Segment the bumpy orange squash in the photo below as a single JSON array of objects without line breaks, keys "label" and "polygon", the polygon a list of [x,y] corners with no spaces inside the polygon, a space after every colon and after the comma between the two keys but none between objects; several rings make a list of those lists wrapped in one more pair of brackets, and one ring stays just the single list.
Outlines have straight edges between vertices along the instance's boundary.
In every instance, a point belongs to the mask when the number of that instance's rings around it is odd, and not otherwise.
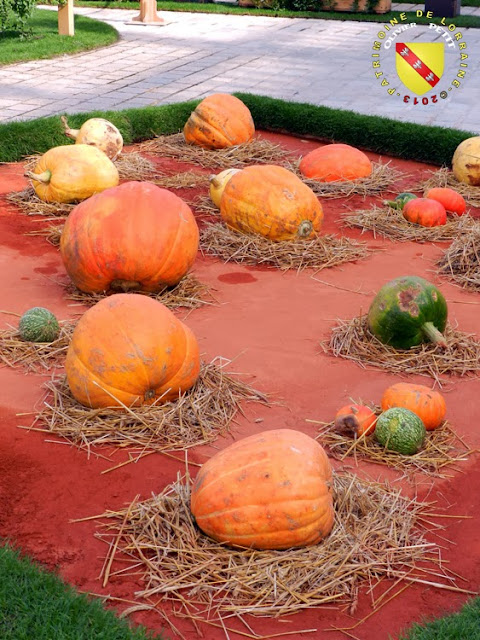
[{"label": "bumpy orange squash", "polygon": [[83,144],[54,147],[41,156],[33,171],[26,174],[31,179],[36,194],[42,201],[49,202],[68,203],[83,200],[108,188],[118,185],[119,181],[118,170],[110,159],[98,147]]},{"label": "bumpy orange squash", "polygon": [[75,144],[83,144],[94,145],[104,152],[111,160],[115,160],[120,154],[123,148],[123,139],[121,134],[117,127],[107,120],[103,118],[91,118],[84,122],[79,130],[70,128],[66,117],[62,115],[61,120],[64,126],[65,135],[75,140]]},{"label": "bumpy orange squash", "polygon": [[434,199],[426,198],[416,198],[406,202],[402,210],[403,217],[411,223],[426,227],[440,226],[446,224],[447,220],[447,216],[445,208],[442,203]]},{"label": "bumpy orange squash", "polygon": [[440,426],[445,418],[446,408],[446,404],[442,395],[426,386],[418,384],[400,382],[393,385],[386,389],[383,395],[381,402],[382,410],[385,411],[390,408],[397,407],[408,409],[421,418],[427,430],[433,430]]},{"label": "bumpy orange squash", "polygon": [[77,205],[69,215],[61,236],[60,249],[65,268],[77,288],[88,293],[107,291],[134,291],[157,292],[167,285],[175,285],[190,269],[196,257],[199,235],[197,224],[189,206],[176,195],[151,183],[132,181],[103,192]]},{"label": "bumpy orange squash", "polygon": [[123,405],[134,406],[175,399],[180,392],[188,390],[196,381],[200,367],[198,344],[194,335],[172,312],[159,302],[147,296],[139,294],[116,294],[103,299],[84,313],[74,331],[67,353],[65,367],[69,387],[76,400],[83,405],[94,408]]},{"label": "bumpy orange squash", "polygon": [[299,167],[300,171],[305,177],[325,182],[354,180],[370,176],[372,172],[372,165],[366,154],[356,148],[346,144],[336,143],[322,146],[308,153],[301,161]]},{"label": "bumpy orange squash", "polygon": [[226,185],[222,196],[220,208],[221,217],[230,228],[249,234],[259,234],[274,241],[313,238],[320,231],[323,220],[322,206],[313,191],[294,174],[285,168],[273,165],[255,165],[246,168],[232,176]]},{"label": "bumpy orange squash", "polygon": [[452,213],[459,215],[463,215],[466,211],[466,202],[462,195],[453,189],[446,187],[436,187],[428,190],[425,195],[426,198],[435,200],[443,205],[446,211]]},{"label": "bumpy orange squash", "polygon": [[288,429],[280,429],[260,433],[240,440],[218,453],[205,463],[199,471],[194,483],[191,496],[191,510],[200,529],[215,540],[232,545],[260,549],[283,549],[317,544],[330,532],[334,521],[331,486],[332,480],[331,466],[325,452],[319,443],[301,432]]},{"label": "bumpy orange squash", "polygon": [[363,435],[369,435],[373,433],[375,429],[377,418],[376,414],[368,407],[364,405],[354,404],[349,404],[338,410],[335,416],[334,429],[339,434],[349,437],[359,437]]},{"label": "bumpy orange squash", "polygon": [[220,149],[245,143],[251,140],[255,132],[254,123],[249,109],[241,100],[229,94],[217,93],[203,99],[191,114],[184,127],[184,136],[187,143],[196,145],[209,149]]}]

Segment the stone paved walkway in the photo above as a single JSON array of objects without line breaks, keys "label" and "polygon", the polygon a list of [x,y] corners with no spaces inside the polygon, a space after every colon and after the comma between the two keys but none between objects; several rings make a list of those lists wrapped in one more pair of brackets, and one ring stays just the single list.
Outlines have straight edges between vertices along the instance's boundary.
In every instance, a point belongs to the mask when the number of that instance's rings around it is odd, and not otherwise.
[{"label": "stone paved walkway", "polygon": [[[447,87],[457,75],[460,59],[459,47],[445,46],[445,73],[435,90],[427,93],[429,104],[414,103],[414,94],[404,103],[404,96],[409,93],[399,80],[395,70],[395,47],[381,53],[381,69],[396,94],[389,95],[372,68],[373,45],[382,23],[374,23],[167,12],[160,14],[168,23],[162,27],[128,24],[137,11],[77,8],[74,12],[104,21],[114,26],[122,35],[118,42],[104,49],[46,61],[37,61],[0,67],[0,122],[59,114],[157,105],[204,97],[210,93],[242,91],[290,100],[329,106],[408,121],[459,128],[480,134],[480,29],[460,29],[469,56],[467,74],[457,89]],[[423,40],[427,26],[401,34],[402,41]],[[432,94],[440,92],[443,85],[447,98],[432,103]],[[412,10],[412,5],[396,4],[395,11]],[[465,7],[462,12],[480,14],[480,9]],[[438,43],[449,34],[435,34]],[[431,30],[426,41],[433,41]]]}]

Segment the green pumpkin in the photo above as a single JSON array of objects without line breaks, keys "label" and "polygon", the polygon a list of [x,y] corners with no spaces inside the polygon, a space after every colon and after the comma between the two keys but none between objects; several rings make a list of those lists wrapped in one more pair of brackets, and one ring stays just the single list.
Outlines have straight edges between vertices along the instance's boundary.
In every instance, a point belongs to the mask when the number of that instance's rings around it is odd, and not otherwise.
[{"label": "green pumpkin", "polygon": [[376,440],[388,450],[394,451],[406,455],[411,455],[416,453],[421,447],[424,441],[426,434],[426,429],[422,420],[413,412],[404,408],[396,407],[387,410],[378,417],[374,434]]},{"label": "green pumpkin", "polygon": [[26,311],[21,317],[19,323],[19,331],[21,339],[29,342],[50,343],[58,338],[60,331],[60,326],[54,314],[47,309],[42,307],[35,307]]},{"label": "green pumpkin", "polygon": [[442,347],[446,347],[446,341],[441,332],[445,329],[447,318],[447,306],[444,296],[433,284],[418,276],[402,276],[387,283],[379,290],[370,307],[367,319],[368,328],[382,343],[398,349],[408,349],[428,341],[433,342]]},{"label": "green pumpkin", "polygon": [[385,204],[394,209],[398,210],[402,210],[407,202],[413,199],[415,199],[418,197],[414,194],[409,192],[403,192],[396,196],[394,200],[390,200],[384,201],[384,205]]}]

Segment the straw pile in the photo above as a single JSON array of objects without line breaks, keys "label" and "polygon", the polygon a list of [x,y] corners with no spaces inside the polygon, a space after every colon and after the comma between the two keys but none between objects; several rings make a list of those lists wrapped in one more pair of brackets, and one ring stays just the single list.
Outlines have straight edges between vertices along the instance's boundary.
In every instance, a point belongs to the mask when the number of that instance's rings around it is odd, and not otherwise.
[{"label": "straw pile", "polygon": [[137,152],[124,152],[113,162],[117,168],[121,180],[128,180],[143,181],[150,180],[157,174],[157,170],[155,164]]},{"label": "straw pile", "polygon": [[14,204],[24,213],[31,216],[45,216],[53,219],[61,217],[66,218],[76,204],[52,203],[48,203],[39,199],[32,186],[27,188],[19,192],[13,192],[6,195],[6,199]]},{"label": "straw pile", "polygon": [[208,185],[210,181],[210,175],[199,173],[192,171],[187,171],[169,175],[157,175],[153,182],[157,185],[163,188],[170,189],[191,188],[204,187]]},{"label": "straw pile", "polygon": [[357,227],[365,231],[372,231],[375,238],[378,235],[397,241],[438,242],[449,241],[457,237],[460,233],[464,233],[480,226],[479,222],[467,214],[461,216],[453,215],[449,216],[446,224],[434,227],[425,227],[410,222],[405,219],[401,212],[390,207],[380,207],[374,206],[370,209],[351,212],[343,215],[344,224],[348,227]]},{"label": "straw pile", "polygon": [[250,142],[218,150],[208,150],[196,145],[190,145],[185,142],[183,132],[166,136],[159,136],[139,144],[138,148],[142,151],[152,154],[158,154],[165,157],[170,157],[182,162],[201,166],[207,168],[224,169],[232,167],[237,167],[241,168],[249,164],[278,164],[283,162],[289,153],[280,146],[264,139],[255,138]]},{"label": "straw pile", "polygon": [[453,174],[453,172],[446,167],[444,167],[431,173],[431,177],[422,182],[414,189],[425,193],[427,190],[436,187],[449,187],[461,194],[464,198],[467,204],[473,207],[480,207],[480,187],[468,185],[457,181]]},{"label": "straw pile", "polygon": [[[193,309],[209,304],[214,304],[215,300],[210,290],[209,286],[199,281],[193,273],[187,273],[178,284],[172,287],[165,286],[159,293],[148,293],[141,291],[134,292],[152,297],[171,309],[182,307]],[[87,306],[92,306],[114,292],[90,293],[86,293],[79,290],[70,282],[66,287],[66,297],[77,302]]]},{"label": "straw pile", "polygon": [[0,361],[10,367],[21,366],[32,372],[44,372],[56,367],[63,367],[66,354],[73,330],[76,325],[76,321],[59,321],[60,333],[58,338],[51,343],[39,343],[27,342],[21,339],[18,330],[13,328],[9,329],[0,330]]},{"label": "straw pile", "polygon": [[[189,508],[190,478],[179,478],[160,494],[142,502],[137,498],[123,511],[108,511],[100,517],[105,519],[97,536],[110,545],[102,572],[104,586],[118,574],[124,576],[130,562],[134,573],[142,572],[146,587],[135,595],[156,608],[164,599],[173,602],[177,615],[223,628],[226,638],[234,631],[227,625],[242,622],[242,635],[253,638],[265,637],[256,633],[243,617],[247,614],[276,617],[323,605],[344,605],[354,612],[358,599],[358,590],[363,586],[372,591],[384,578],[395,579],[395,588],[401,581],[414,582],[460,591],[455,583],[458,578],[442,561],[440,546],[426,540],[425,530],[440,530],[440,526],[431,523],[431,505],[401,496],[401,491],[384,484],[363,481],[354,475],[340,473],[334,477],[336,520],[332,533],[317,546],[281,551],[260,551],[228,548],[206,537],[195,525]],[[372,599],[373,609],[379,608],[383,595]]]},{"label": "straw pile", "polygon": [[219,359],[219,365],[214,361],[208,364],[202,363],[199,378],[193,387],[179,396],[177,400],[162,404],[120,408],[92,409],[79,404],[71,394],[64,376],[54,378],[46,384],[47,396],[44,405],[30,428],[40,429],[68,440],[80,448],[90,451],[92,446],[105,445],[139,451],[141,455],[147,452],[181,451],[195,446],[212,442],[219,436],[227,433],[236,413],[243,402],[267,402],[266,396],[224,370],[228,363]]},{"label": "straw pile", "polygon": [[64,224],[56,223],[58,224],[50,224],[46,226],[36,230],[28,232],[26,235],[33,236],[41,236],[45,238],[50,244],[56,247],[60,246],[60,241],[64,226]]},{"label": "straw pile", "polygon": [[320,344],[325,352],[354,361],[364,368],[368,366],[389,371],[401,376],[412,374],[431,376],[441,387],[442,375],[466,376],[480,372],[480,344],[473,335],[457,331],[449,323],[443,333],[446,339],[447,346],[444,350],[430,342],[405,350],[397,350],[380,342],[367,328],[367,315],[361,315],[351,320],[340,320],[332,330],[330,342]]},{"label": "straw pile", "polygon": [[[471,450],[452,429],[447,421],[432,431],[428,431],[422,448],[414,455],[403,455],[394,451],[387,450],[375,440],[373,435],[367,436],[363,435],[354,439],[342,435],[334,430],[334,421],[325,423],[309,420],[309,422],[320,424],[317,438],[323,446],[327,448],[331,456],[342,461],[348,458],[360,459],[394,468],[408,475],[418,471],[434,477],[446,478],[450,476],[444,472],[444,467],[465,461]],[[372,409],[378,417],[382,412],[381,408],[373,405]],[[358,404],[366,404],[360,400]]]},{"label": "straw pile", "polygon": [[200,232],[200,249],[204,254],[216,256],[227,262],[231,261],[251,265],[265,264],[283,270],[312,268],[318,271],[344,263],[358,260],[367,257],[369,250],[365,243],[360,243],[347,237],[330,235],[319,235],[316,239],[308,240],[273,242],[260,235],[247,235],[232,230],[222,223],[204,225]]},{"label": "straw pile", "polygon": [[446,251],[437,264],[439,273],[464,288],[477,291],[480,290],[480,224],[478,224],[457,237]]}]

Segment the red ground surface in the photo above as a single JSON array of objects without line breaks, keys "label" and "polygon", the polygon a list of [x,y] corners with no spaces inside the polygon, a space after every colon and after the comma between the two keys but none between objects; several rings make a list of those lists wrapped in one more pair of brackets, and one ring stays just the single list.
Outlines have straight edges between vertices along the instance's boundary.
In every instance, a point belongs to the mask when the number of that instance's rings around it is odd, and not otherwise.
[{"label": "red ground surface", "polygon": [[[450,318],[462,331],[478,332],[479,295],[465,292],[434,275],[434,263],[446,245],[395,243],[364,234],[369,246],[383,249],[364,260],[320,272],[282,273],[272,269],[246,267],[199,256],[194,267],[195,274],[214,289],[219,305],[178,313],[196,333],[206,360],[220,355],[234,360],[231,370],[241,373],[256,387],[283,401],[268,408],[250,404],[232,427],[232,437],[236,439],[264,429],[289,427],[316,436],[316,427],[306,419],[327,421],[352,397],[379,402],[383,389],[398,379],[390,374],[361,368],[345,360],[334,358],[321,352],[318,341],[327,338],[336,318],[350,318],[367,309],[374,294],[388,279],[407,274],[420,275],[438,284],[449,302]],[[113,463],[86,453],[41,433],[20,429],[19,425],[29,425],[43,398],[42,384],[48,377],[5,367],[0,370],[0,408],[2,439],[0,450],[0,534],[80,589],[131,600],[142,581],[115,579],[104,589],[98,579],[107,547],[94,536],[97,526],[93,520],[73,524],[70,520],[100,514],[109,509],[121,509],[138,494],[145,499],[174,480],[183,465],[157,453],[113,472],[100,474]],[[46,306],[64,320],[83,311],[65,298],[63,287],[67,279],[58,251],[43,238],[24,235],[39,224],[7,204],[2,194],[22,189],[26,185],[21,164],[0,166],[1,310],[21,313],[33,306]],[[472,455],[450,479],[430,481],[418,475],[418,496],[437,501],[438,511],[472,516],[463,520],[446,519],[442,556],[464,579],[459,586],[477,592],[480,581],[480,498],[480,468],[478,456]],[[439,616],[457,610],[469,596],[419,585],[410,587],[350,632],[358,639],[383,640],[426,616]],[[358,607],[353,617],[335,607],[305,611],[278,622],[265,618],[251,621],[258,633],[298,632],[293,637],[341,639],[347,635],[326,629],[351,626],[372,612],[369,596],[361,593]],[[475,399],[480,390],[480,378],[452,378],[444,389],[450,422],[473,449],[480,446]],[[346,208],[365,207],[361,197],[347,199],[324,200],[325,230],[359,238],[359,232],[342,228],[338,216]],[[397,190],[409,190],[432,166],[393,159],[392,165],[411,175]],[[319,143],[265,134],[301,155]],[[398,479],[398,473],[367,463],[357,471],[373,479]],[[133,619],[155,629],[162,629],[162,619],[152,612],[134,614]],[[190,461],[202,463],[215,451],[215,447],[200,447],[189,452]],[[173,619],[187,640],[201,636],[188,621]],[[212,640],[225,637],[221,630],[202,626],[203,635]],[[16,317],[0,313],[0,326],[17,323]],[[232,438],[222,438],[215,444],[219,449],[229,444]],[[173,170],[175,162],[162,160],[160,167]],[[191,199],[193,191],[185,189],[177,193]],[[404,491],[413,493],[413,485],[403,482]],[[113,460],[120,462],[126,453],[118,452]],[[418,377],[416,381],[429,385],[430,380]],[[316,629],[314,633],[302,634],[301,629]]]}]

